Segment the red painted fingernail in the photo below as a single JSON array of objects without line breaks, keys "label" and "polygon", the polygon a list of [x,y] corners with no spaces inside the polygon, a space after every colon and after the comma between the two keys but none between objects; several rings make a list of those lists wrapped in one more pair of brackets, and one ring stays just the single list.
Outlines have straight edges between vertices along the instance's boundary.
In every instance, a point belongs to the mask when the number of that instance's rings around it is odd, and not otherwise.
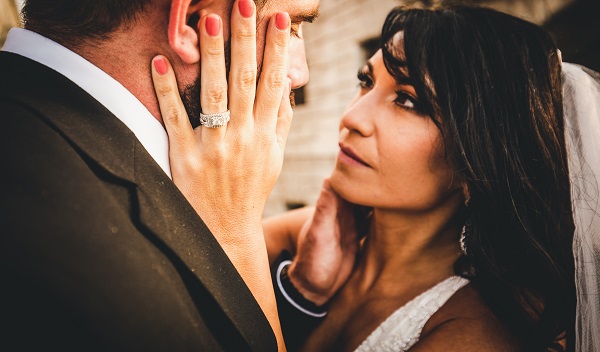
[{"label": "red painted fingernail", "polygon": [[240,13],[244,18],[249,18],[253,15],[254,11],[252,0],[240,0],[238,4]]},{"label": "red painted fingernail", "polygon": [[278,12],[276,16],[276,25],[278,29],[283,30],[287,29],[287,28],[289,24],[289,17],[287,13],[285,12]]},{"label": "red painted fingernail", "polygon": [[219,17],[210,15],[206,18],[206,22],[205,24],[206,30],[209,36],[215,37],[219,35],[221,27],[221,22]]},{"label": "red painted fingernail", "polygon": [[167,73],[168,71],[168,66],[166,61],[164,57],[161,57],[154,60],[154,66],[158,74],[163,75]]}]

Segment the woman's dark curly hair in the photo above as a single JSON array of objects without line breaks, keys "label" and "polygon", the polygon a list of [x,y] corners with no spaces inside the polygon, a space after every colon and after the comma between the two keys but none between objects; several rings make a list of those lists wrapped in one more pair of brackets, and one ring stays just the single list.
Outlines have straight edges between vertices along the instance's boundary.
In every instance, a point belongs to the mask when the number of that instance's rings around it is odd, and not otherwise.
[{"label": "woman's dark curly hair", "polygon": [[444,152],[457,174],[467,185],[471,198],[468,214],[470,225],[466,240],[468,254],[457,262],[456,269],[459,274],[466,275],[498,318],[520,340],[527,351],[573,350],[572,341],[576,303],[572,246],[574,227],[571,210],[569,179],[565,147],[561,87],[561,68],[556,45],[547,32],[532,23],[486,8],[454,6],[434,9],[416,9],[396,8],[388,16],[383,28],[381,46],[387,71],[399,82],[409,81],[415,88],[423,112],[431,117],[440,130],[444,141]]}]

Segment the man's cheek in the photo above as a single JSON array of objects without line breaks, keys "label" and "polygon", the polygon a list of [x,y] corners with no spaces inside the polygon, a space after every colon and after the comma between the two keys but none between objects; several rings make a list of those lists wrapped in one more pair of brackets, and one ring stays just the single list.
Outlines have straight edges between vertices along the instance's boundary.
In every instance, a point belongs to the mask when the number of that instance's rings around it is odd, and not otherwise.
[{"label": "man's cheek", "polygon": [[267,19],[263,17],[259,17],[257,20],[257,55],[258,73],[260,74],[262,68],[262,64],[264,57],[264,51],[266,43],[267,23],[268,23]]}]

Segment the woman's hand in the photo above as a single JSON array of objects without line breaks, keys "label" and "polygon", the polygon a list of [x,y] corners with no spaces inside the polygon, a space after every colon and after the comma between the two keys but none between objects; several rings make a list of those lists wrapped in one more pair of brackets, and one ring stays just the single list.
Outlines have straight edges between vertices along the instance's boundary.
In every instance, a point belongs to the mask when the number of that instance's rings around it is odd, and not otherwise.
[{"label": "woman's hand", "polygon": [[231,120],[222,127],[214,128],[203,126],[192,129],[180,98],[172,68],[164,56],[157,56],[153,61],[152,74],[162,116],[169,138],[169,154],[173,181],[191,204],[219,242],[263,309],[276,334],[280,348],[284,348],[269,271],[267,255],[261,224],[262,213],[268,197],[281,171],[284,148],[292,118],[292,110],[289,98],[291,82],[288,76],[288,45],[290,38],[290,19],[287,13],[279,13],[271,18],[268,26],[262,71],[257,86],[256,37],[256,10],[252,1],[252,15],[245,10],[242,16],[238,0],[233,8],[231,22],[231,64],[228,81],[226,75],[222,20],[214,14],[204,16],[198,23],[201,58],[201,99],[203,114],[220,114],[230,110]]},{"label": "woman's hand", "polygon": [[[163,119],[169,136],[170,158],[173,180],[224,247],[243,243],[247,234],[236,231],[248,224],[259,225],[264,205],[281,171],[284,148],[292,117],[292,111],[289,99],[291,82],[287,76],[289,31],[290,21],[287,13],[280,13],[273,17],[269,25],[260,82],[256,85],[257,78],[255,16],[244,18],[235,5],[232,15],[231,54],[231,65],[228,84],[226,73],[221,19],[215,15],[207,15],[199,21],[201,61],[201,101],[204,114],[214,114],[226,112],[229,106],[231,121],[219,129],[201,126],[193,130],[177,91],[176,82],[170,65],[167,61],[167,73],[159,74],[154,64],[153,77]],[[213,28],[218,23],[218,33],[214,36],[207,33],[207,26]],[[167,60],[160,56],[154,62]]]}]

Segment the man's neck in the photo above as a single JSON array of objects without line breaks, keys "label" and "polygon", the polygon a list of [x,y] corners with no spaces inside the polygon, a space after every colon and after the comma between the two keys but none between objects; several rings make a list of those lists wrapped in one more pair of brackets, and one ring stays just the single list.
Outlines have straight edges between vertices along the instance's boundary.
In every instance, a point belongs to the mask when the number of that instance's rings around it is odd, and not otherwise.
[{"label": "man's neck", "polygon": [[[162,125],[162,120],[151,77],[151,59],[162,50],[157,40],[147,39],[155,37],[155,33],[144,33],[142,28],[138,27],[130,29],[126,32],[118,32],[113,34],[110,39],[100,42],[87,42],[74,46],[63,43],[63,45],[84,58],[102,70],[120,83],[134,95]],[[133,38],[144,38],[138,40]]]},{"label": "man's neck", "polygon": [[105,72],[119,82],[135,96],[150,112],[158,121],[162,123],[159,107],[153,89],[150,70],[150,59],[145,60],[145,56],[141,53],[130,53],[135,46],[132,42],[131,47],[125,47],[111,43],[98,47],[74,48],[73,51],[80,55]]}]

